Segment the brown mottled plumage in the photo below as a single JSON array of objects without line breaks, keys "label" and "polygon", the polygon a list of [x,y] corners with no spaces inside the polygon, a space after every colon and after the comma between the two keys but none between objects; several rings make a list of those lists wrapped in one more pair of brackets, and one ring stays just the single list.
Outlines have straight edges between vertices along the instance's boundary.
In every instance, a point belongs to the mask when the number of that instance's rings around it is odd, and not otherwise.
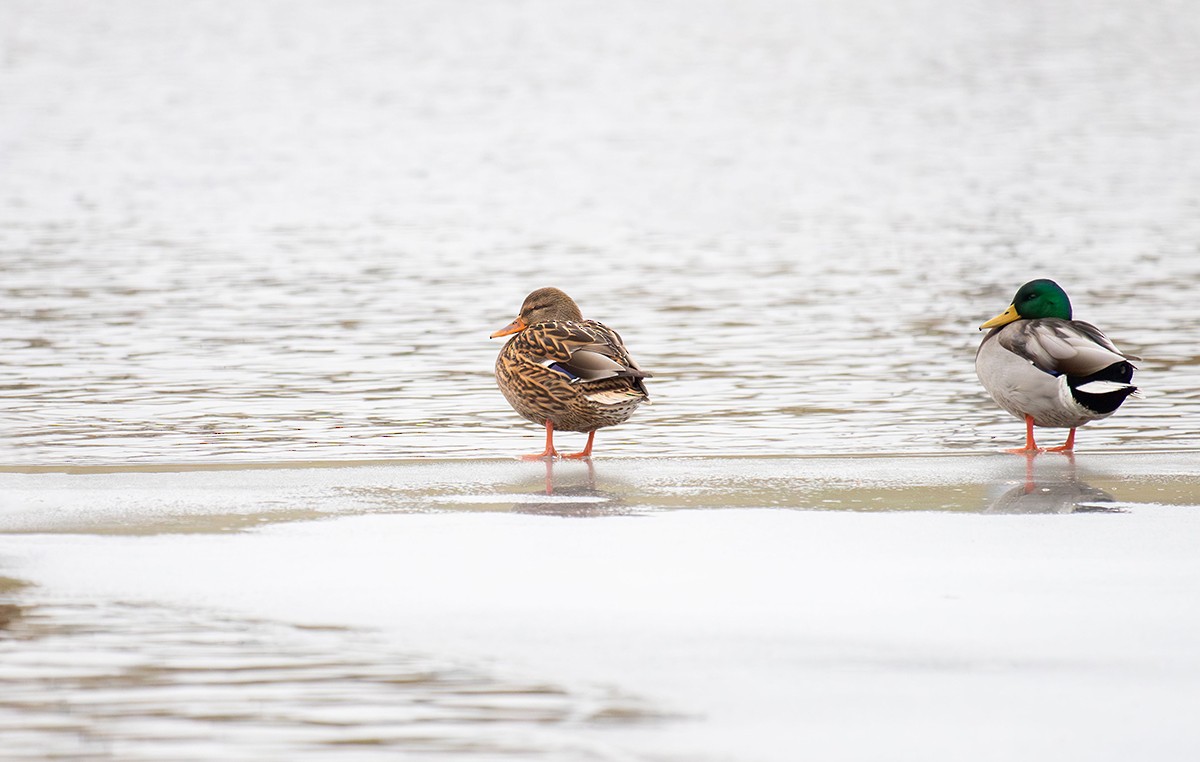
[{"label": "brown mottled plumage", "polygon": [[579,308],[567,294],[556,288],[542,288],[533,292],[525,299],[518,317],[491,337],[515,334],[502,349],[495,364],[498,386],[514,410],[529,421],[547,426],[546,451],[529,457],[540,458],[557,456],[552,439],[554,429],[589,433],[587,445],[583,452],[563,457],[589,457],[596,429],[623,423],[648,396],[643,380],[651,375],[641,370],[630,357],[619,335],[599,322],[583,319]]}]

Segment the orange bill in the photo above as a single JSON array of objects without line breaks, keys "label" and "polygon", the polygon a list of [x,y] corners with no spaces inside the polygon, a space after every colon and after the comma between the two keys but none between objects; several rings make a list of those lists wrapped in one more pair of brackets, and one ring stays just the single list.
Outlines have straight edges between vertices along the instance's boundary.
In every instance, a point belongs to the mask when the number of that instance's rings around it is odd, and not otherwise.
[{"label": "orange bill", "polygon": [[515,320],[503,328],[491,334],[489,338],[495,338],[517,333],[525,330],[528,326],[521,317],[517,317]]}]

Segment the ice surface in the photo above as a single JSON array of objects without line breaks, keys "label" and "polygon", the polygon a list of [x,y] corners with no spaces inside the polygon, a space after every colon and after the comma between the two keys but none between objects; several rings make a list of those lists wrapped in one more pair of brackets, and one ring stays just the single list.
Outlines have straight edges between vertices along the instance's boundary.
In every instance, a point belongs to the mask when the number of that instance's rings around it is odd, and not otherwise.
[{"label": "ice surface", "polygon": [[[1024,457],[999,455],[988,458],[633,460],[557,465],[547,495],[542,464],[482,462],[413,463],[354,468],[87,474],[5,474],[1,479],[28,497],[43,483],[58,486],[46,496],[73,516],[58,532],[80,520],[70,505],[109,493],[96,507],[94,534],[0,534],[4,566],[60,599],[153,606],[205,617],[239,617],[344,628],[349,640],[371,631],[398,653],[501,671],[526,684],[550,683],[566,697],[612,693],[632,697],[647,720],[629,723],[577,722],[533,739],[532,758],[585,759],[583,748],[603,759],[753,760],[836,759],[1188,759],[1200,751],[1195,711],[1200,691],[1200,556],[1194,551],[1200,520],[1197,466],[1191,456],[1114,456],[1071,462],[1061,455],[1038,456],[1027,475]],[[267,520],[254,530],[194,532],[206,479],[223,495],[238,494]],[[182,494],[180,521],[192,534],[172,533],[162,517],[121,512],[119,495],[148,487],[161,496]],[[356,716],[351,689],[347,704],[320,710],[381,732],[369,704]],[[340,488],[385,491],[392,503],[339,503]],[[884,506],[832,511],[859,491],[885,496]],[[1020,510],[991,514],[993,501],[1015,491],[1029,499]],[[288,512],[303,502],[329,519],[289,524]],[[569,511],[556,504],[559,487],[589,500]],[[36,528],[9,512],[10,530]],[[906,501],[924,490],[926,511]],[[282,512],[273,517],[266,495],[274,494]],[[1062,497],[1073,484],[1081,503]],[[73,487],[105,483],[105,492]]]}]

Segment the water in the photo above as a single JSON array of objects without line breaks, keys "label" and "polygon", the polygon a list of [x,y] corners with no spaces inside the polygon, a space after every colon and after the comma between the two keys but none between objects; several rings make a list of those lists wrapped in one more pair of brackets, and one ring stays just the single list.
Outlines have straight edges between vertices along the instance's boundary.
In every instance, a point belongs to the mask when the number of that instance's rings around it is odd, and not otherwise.
[{"label": "water", "polygon": [[[249,4],[9,0],[0,5],[0,572],[35,585],[0,584],[0,731],[13,755],[176,758],[434,755],[438,758],[695,759],[696,744],[754,737],[722,758],[769,759],[790,719],[753,723],[721,703],[725,684],[648,683],[661,697],[624,689],[663,658],[690,676],[716,664],[755,695],[744,711],[826,717],[832,734],[882,682],[901,686],[869,715],[882,730],[904,703],[910,724],[962,709],[939,695],[1009,695],[984,714],[1005,725],[992,734],[1039,748],[1061,736],[1130,741],[1105,735],[1131,726],[1164,743],[1190,739],[1159,674],[1142,664],[1117,677],[1097,667],[1055,694],[1060,654],[993,693],[970,664],[1011,664],[1001,646],[965,661],[951,692],[935,675],[916,704],[908,680],[932,659],[896,643],[925,633],[882,631],[866,609],[861,630],[782,622],[796,638],[668,642],[668,626],[618,641],[647,662],[606,678],[567,679],[571,663],[599,671],[620,615],[563,633],[595,646],[542,662],[468,657],[435,634],[406,643],[392,608],[368,599],[346,612],[335,603],[388,585],[397,569],[354,564],[376,535],[444,521],[499,568],[468,558],[450,572],[486,580],[512,562],[489,546],[490,512],[575,522],[554,540],[580,544],[626,520],[706,535],[726,507],[1098,513],[1061,518],[1134,532],[1168,559],[1125,558],[1121,530],[1077,551],[1119,557],[1145,585],[1126,602],[1168,612],[1197,597],[1193,565],[1168,540],[1191,535],[1182,509],[1200,501],[1190,460],[1200,448],[1200,79],[1200,17],[1185,3],[900,0],[685,2],[262,1]],[[1038,458],[1054,478],[1040,482],[994,452],[1022,443],[1023,427],[989,401],[973,375],[977,329],[1031,277],[1055,277],[1071,294],[1078,317],[1098,324],[1121,348],[1138,356],[1140,397],[1079,433],[1081,478],[1058,478],[1067,461]],[[651,379],[652,404],[597,437],[595,474],[499,459],[541,448],[541,432],[511,412],[493,383],[494,331],[510,321],[529,290],[555,284],[620,333]],[[965,571],[953,548],[975,546],[971,525],[946,525],[948,557],[900,556],[899,568],[934,569],[895,597],[974,634],[950,645],[971,654],[979,634],[920,595],[969,599],[979,617],[1021,608],[981,565],[962,590],[939,587]],[[1064,633],[1111,633],[1095,663],[1126,653],[1168,653],[1181,692],[1197,674],[1194,646],[1173,642],[1167,614],[1143,640],[1128,636],[1082,577],[1039,612],[1077,616]],[[743,543],[672,567],[667,556],[645,565],[708,581],[740,605],[733,583],[707,574],[800,547],[823,516],[720,526]],[[317,558],[338,559],[311,593],[317,628],[301,627],[308,589],[239,565],[250,558],[277,569],[286,531],[315,521],[343,544],[306,546],[297,577]],[[840,655],[864,693],[793,695],[794,685],[830,686],[829,671],[742,665],[782,650],[794,665],[824,664],[825,636],[851,650]],[[892,578],[860,541],[878,523],[829,535],[830,564]],[[1038,737],[1007,712],[1035,694],[1081,710]],[[1005,515],[1012,538],[994,556],[1028,573],[1023,525],[1071,547],[1072,532]],[[1162,727],[1107,715],[1129,696],[1155,696]],[[476,615],[453,573],[420,581]],[[1075,580],[1076,565],[1047,542],[1047,577]],[[523,558],[564,563],[563,582],[592,571],[533,546]],[[214,747],[199,737],[215,723],[239,741]],[[887,531],[915,542],[929,526],[901,523]],[[729,618],[715,608],[696,616],[716,632]],[[248,463],[261,471],[177,471]],[[837,578],[820,565],[780,573]],[[536,628],[497,639],[516,650]],[[809,607],[840,610],[836,590]],[[1011,659],[1048,659],[1040,644]],[[96,566],[50,572],[81,557]]]},{"label": "water", "polygon": [[1081,435],[1081,447],[1196,448],[1196,287],[1200,280],[1200,91],[1194,15],[1111,3],[1100,9],[1026,3],[845,3],[515,4],[260,3],[239,10],[192,4],[14,2],[2,9],[0,100],[15,118],[0,119],[0,381],[5,407],[0,453],[7,464],[250,461],[504,455],[536,449],[539,432],[509,411],[490,377],[499,342],[485,337],[511,319],[527,291],[552,283],[574,295],[587,315],[617,327],[653,380],[654,405],[597,439],[600,455],[987,451],[1019,441],[1022,428],[987,401],[972,373],[977,324],[1000,311],[1023,280],[1052,275],[1072,294],[1078,312],[1144,359],[1138,381],[1149,394]]},{"label": "water", "polygon": [[[122,605],[104,606],[68,601],[42,606],[11,623],[0,645],[6,690],[0,701],[0,733],[5,739],[5,759],[267,759],[271,758],[388,759],[402,753],[416,758],[463,759],[497,758],[578,760],[605,758],[579,739],[578,727],[630,725],[660,719],[632,698],[601,690],[574,695],[555,685],[530,683],[396,650],[384,638],[368,634],[201,615],[185,609]],[[129,650],[130,637],[138,639],[137,651]]]}]

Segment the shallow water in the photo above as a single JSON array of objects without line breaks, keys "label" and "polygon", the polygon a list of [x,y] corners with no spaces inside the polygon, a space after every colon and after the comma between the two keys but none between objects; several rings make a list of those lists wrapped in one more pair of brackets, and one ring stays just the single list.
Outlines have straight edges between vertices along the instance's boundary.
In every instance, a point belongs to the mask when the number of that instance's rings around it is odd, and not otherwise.
[{"label": "shallow water", "polygon": [[0,472],[0,488],[7,497],[0,509],[0,533],[7,535],[53,534],[140,535],[228,533],[270,525],[366,514],[471,513],[515,513],[568,518],[597,518],[725,508],[858,511],[863,512],[932,511],[963,513],[1068,513],[1163,505],[1200,505],[1200,465],[1192,453],[1098,454],[1077,459],[1049,453],[1033,459],[1004,455],[772,458],[671,458],[615,459],[593,463],[527,463],[504,460],[418,460],[349,465],[334,462],[207,469],[194,467],[88,467],[40,472]]},{"label": "shallow water", "polygon": [[1200,447],[1196,290],[1200,283],[1200,64],[1194,16],[1112,2],[1084,13],[1038,3],[656,4],[496,4],[467,11],[453,3],[256,4],[252,10],[132,1],[109,6],[41,1],[8,3],[0,11],[0,99],[20,118],[0,120],[0,392],[5,402],[0,461],[25,464],[492,456],[536,449],[539,433],[509,410],[490,377],[498,344],[485,337],[511,319],[527,291],[551,283],[569,290],[590,316],[616,326],[653,379],[654,404],[599,439],[600,454],[895,452],[990,449],[1020,441],[1021,427],[989,403],[972,374],[978,324],[1003,309],[1018,285],[1032,276],[1058,277],[1073,296],[1078,316],[1101,325],[1121,347],[1144,357],[1138,379],[1148,394],[1081,435],[1080,447]]},{"label": "shallow water", "polygon": [[490,758],[583,760],[600,758],[579,733],[579,728],[632,725],[661,719],[633,698],[599,688],[575,695],[554,684],[530,683],[431,657],[402,652],[380,635],[333,628],[298,627],[244,618],[217,617],[180,607],[100,604],[76,599],[41,604],[17,615],[3,628],[0,724],[5,759],[394,759],[398,755],[449,760]]},{"label": "shallow water", "polygon": [[[13,0],[0,5],[0,688],[2,754],[20,759],[473,759],[793,761],[799,748],[825,759],[913,758],[1195,759],[1200,571],[1195,562],[1200,343],[1200,16],[1175,3],[902,0],[671,2],[200,2]],[[1085,318],[1137,356],[1143,396],[1079,433],[1079,457],[1010,458],[995,451],[1021,443],[1022,426],[988,401],[972,372],[979,323],[1002,310],[1023,280],[1056,277]],[[505,457],[541,448],[541,433],[511,412],[493,384],[494,330],[510,321],[527,291],[556,284],[620,333],[648,371],[654,404],[597,438],[597,463],[516,463]]]}]

